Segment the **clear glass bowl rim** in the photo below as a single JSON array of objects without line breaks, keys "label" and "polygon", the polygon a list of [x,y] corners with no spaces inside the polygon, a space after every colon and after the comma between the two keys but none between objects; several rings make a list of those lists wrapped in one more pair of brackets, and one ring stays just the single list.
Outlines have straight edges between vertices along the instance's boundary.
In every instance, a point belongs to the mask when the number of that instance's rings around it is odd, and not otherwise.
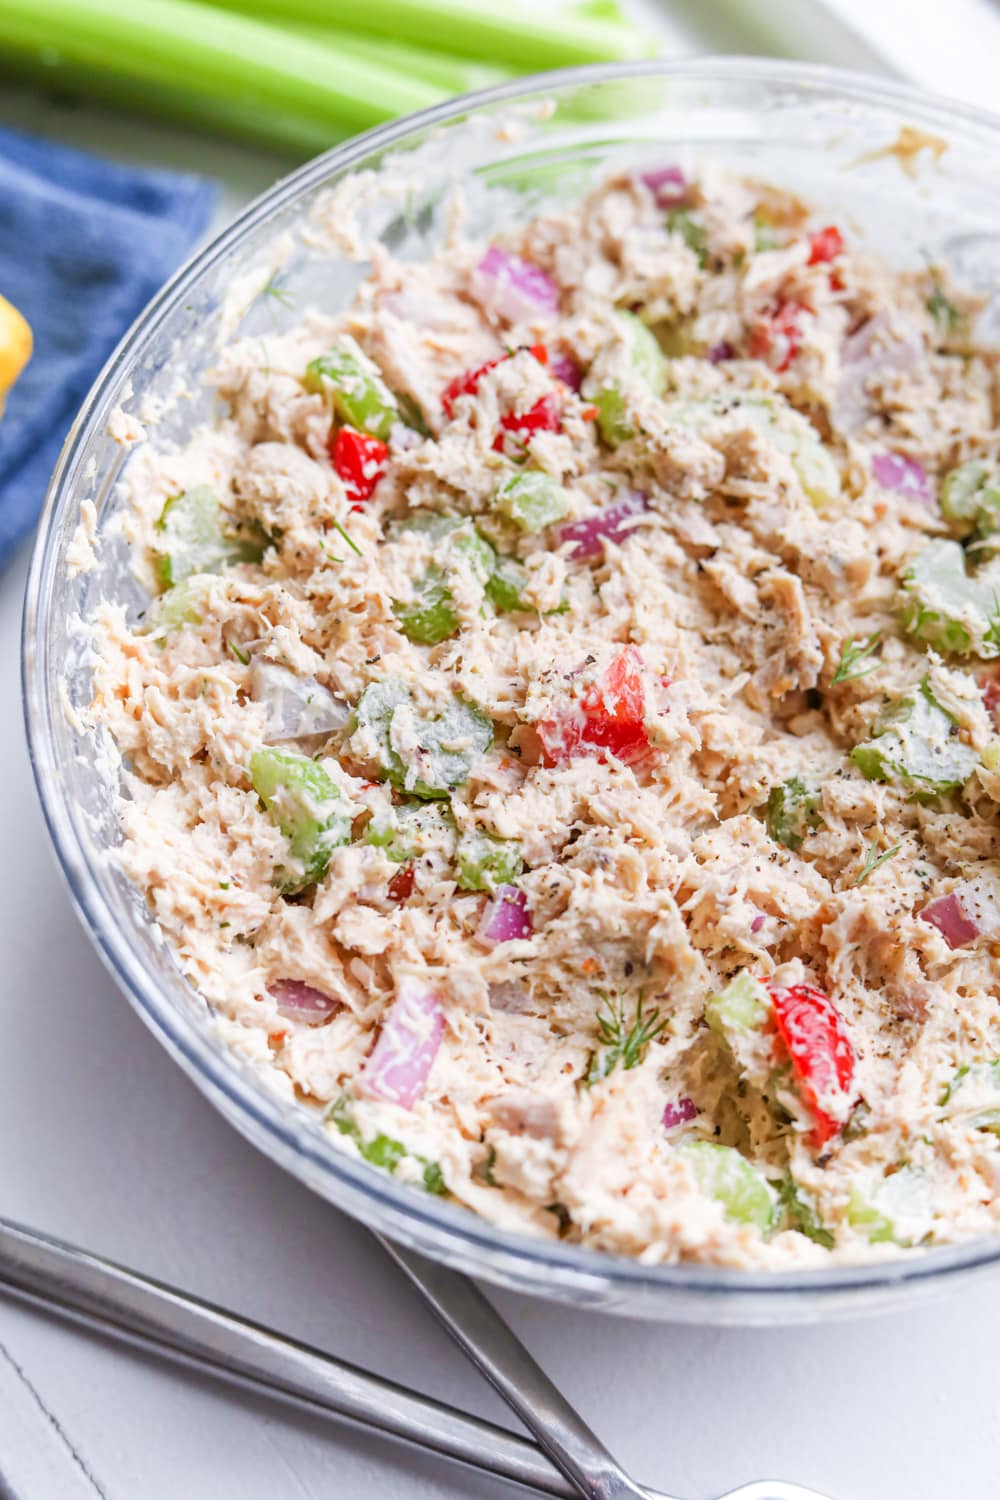
[{"label": "clear glass bowl rim", "polygon": [[29,754],[45,820],[76,911],[101,958],[137,1012],[180,1066],[240,1131],[270,1156],[337,1204],[343,1188],[346,1212],[409,1246],[487,1280],[554,1298],[684,1317],[683,1302],[692,1298],[708,1321],[727,1321],[727,1303],[734,1321],[755,1321],[754,1303],[766,1317],[802,1316],[791,1305],[803,1300],[810,1318],[894,1301],[893,1288],[915,1290],[1000,1264],[1000,1239],[978,1239],[872,1264],[793,1272],[746,1271],[690,1264],[647,1266],[634,1259],[496,1229],[466,1209],[412,1191],[392,1178],[293,1131],[268,1093],[250,1083],[196,1030],[193,1019],[166,1001],[116,922],[91,868],[55,757],[51,724],[60,706],[48,692],[46,606],[50,602],[55,547],[74,497],[72,483],[109,390],[117,388],[142,348],[194,283],[267,219],[330,176],[417,133],[496,104],[515,103],[567,87],[649,77],[702,79],[707,85],[741,81],[824,95],[904,112],[929,129],[972,128],[1000,158],[1000,116],[907,86],[821,65],[754,57],[703,57],[604,64],[547,72],[462,96],[359,135],[302,165],[249,205],[225,230],[179,269],[128,330],[92,387],[67,437],[46,494],[27,582],[22,627],[22,683]]}]

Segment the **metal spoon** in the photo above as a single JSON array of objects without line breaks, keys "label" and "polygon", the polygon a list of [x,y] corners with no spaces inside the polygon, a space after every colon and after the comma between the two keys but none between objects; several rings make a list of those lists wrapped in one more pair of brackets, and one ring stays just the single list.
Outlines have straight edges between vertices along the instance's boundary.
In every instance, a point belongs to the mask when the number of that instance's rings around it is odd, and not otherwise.
[{"label": "metal spoon", "polygon": [[[536,1438],[539,1445],[585,1500],[664,1500],[663,1496],[634,1482],[575,1409],[560,1392],[502,1318],[470,1279],[378,1236],[385,1250],[419,1291],[450,1335]],[[817,1492],[782,1481],[762,1480],[730,1490],[718,1500],[830,1500]]]},{"label": "metal spoon", "polygon": [[[0,1287],[23,1301],[199,1372],[316,1415],[330,1416],[404,1442],[539,1493],[571,1500],[575,1495],[640,1497],[644,1500],[673,1500],[660,1492],[642,1489],[626,1479],[627,1489],[580,1489],[589,1482],[585,1468],[572,1481],[552,1466],[537,1445],[502,1428],[424,1396],[72,1245],[0,1218]],[[457,1338],[451,1320],[456,1312],[468,1313],[470,1325],[461,1345],[516,1410],[521,1398],[512,1382],[524,1377],[540,1408],[557,1418],[558,1432],[545,1428],[550,1452],[568,1440],[575,1464],[586,1464],[590,1450],[601,1460],[593,1474],[615,1478],[615,1463],[470,1281],[387,1244],[387,1248]],[[729,1492],[718,1500],[827,1500],[816,1492],[783,1483],[758,1482]]]}]

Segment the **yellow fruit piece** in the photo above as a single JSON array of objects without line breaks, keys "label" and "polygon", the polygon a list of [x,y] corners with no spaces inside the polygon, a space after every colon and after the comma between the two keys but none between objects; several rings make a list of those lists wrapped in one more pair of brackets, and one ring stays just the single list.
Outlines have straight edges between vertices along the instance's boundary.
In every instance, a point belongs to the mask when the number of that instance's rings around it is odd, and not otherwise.
[{"label": "yellow fruit piece", "polygon": [[31,356],[33,345],[31,328],[21,314],[0,295],[0,409],[2,409],[3,399],[13,385]]}]

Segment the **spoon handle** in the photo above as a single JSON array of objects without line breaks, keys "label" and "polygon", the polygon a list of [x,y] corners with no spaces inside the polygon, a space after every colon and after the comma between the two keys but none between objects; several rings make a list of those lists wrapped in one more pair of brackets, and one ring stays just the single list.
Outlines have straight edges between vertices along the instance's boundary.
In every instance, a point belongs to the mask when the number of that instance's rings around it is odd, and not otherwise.
[{"label": "spoon handle", "polygon": [[470,1279],[383,1238],[380,1243],[428,1303],[459,1346],[525,1424],[543,1450],[586,1500],[649,1500],[649,1492],[633,1482]]},{"label": "spoon handle", "polygon": [[53,1312],[188,1368],[317,1415],[333,1416],[365,1429],[416,1445],[427,1451],[562,1500],[572,1500],[574,1489],[530,1441],[242,1318],[78,1248],[0,1218],[0,1289],[44,1311]]}]

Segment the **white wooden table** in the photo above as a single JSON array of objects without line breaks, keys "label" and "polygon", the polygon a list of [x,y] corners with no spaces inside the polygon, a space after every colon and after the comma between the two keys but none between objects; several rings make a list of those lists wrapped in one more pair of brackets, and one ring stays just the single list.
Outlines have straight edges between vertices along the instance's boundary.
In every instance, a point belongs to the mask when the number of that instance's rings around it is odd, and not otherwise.
[{"label": "white wooden table", "polygon": [[[361,1230],[260,1157],[216,1115],[155,1044],[109,980],[77,925],[51,855],[29,772],[19,711],[18,640],[26,555],[0,577],[0,774],[4,814],[0,951],[6,956],[0,998],[0,1212],[78,1242],[439,1396],[502,1421],[502,1412]],[[989,1500],[996,1496],[1000,1431],[995,1351],[1000,1331],[999,1276],[906,1313],[800,1331],[669,1328],[596,1318],[505,1295],[497,1302],[526,1342],[634,1473],[670,1492],[697,1498],[764,1473],[800,1480],[844,1500]],[[26,1500],[298,1500],[477,1496],[497,1500],[511,1490],[168,1369],[0,1300],[0,1496]],[[195,167],[225,181],[222,219],[286,168],[285,160],[9,93],[0,98],[0,118],[127,159]],[[677,47],[765,51],[769,41],[733,19],[731,0],[713,6],[675,0],[670,24]],[[828,34],[817,43],[828,61],[872,62],[864,46]],[[760,0],[758,17],[773,24],[775,0]]]}]

